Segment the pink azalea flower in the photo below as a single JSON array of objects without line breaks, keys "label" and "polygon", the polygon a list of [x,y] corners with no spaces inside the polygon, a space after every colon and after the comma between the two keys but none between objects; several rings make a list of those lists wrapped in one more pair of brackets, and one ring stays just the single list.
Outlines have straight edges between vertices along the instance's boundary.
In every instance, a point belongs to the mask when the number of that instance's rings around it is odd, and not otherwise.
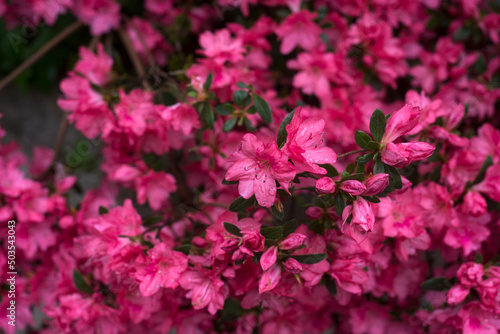
[{"label": "pink azalea flower", "polygon": [[312,13],[306,10],[302,10],[302,11],[289,15],[281,25],[276,29],[276,33],[281,42],[280,50],[282,54],[287,54],[294,50],[296,46],[300,46],[305,50],[312,51],[320,42],[319,34],[321,33],[321,29],[313,22],[317,15],[316,13]]},{"label": "pink azalea flower", "polygon": [[228,159],[234,163],[229,169],[226,174],[225,179],[229,181],[240,181],[238,189],[241,196],[245,198],[250,198],[254,193],[259,204],[265,207],[271,207],[275,201],[276,193],[275,179],[288,192],[288,183],[294,179],[296,171],[293,165],[288,162],[288,157],[278,149],[277,143],[266,137],[257,138],[254,134],[246,134],[243,138],[238,150]]},{"label": "pink azalea flower", "polygon": [[139,267],[134,277],[140,282],[139,289],[143,296],[147,297],[156,293],[161,288],[176,288],[178,285],[178,281],[181,275],[188,268],[188,260],[185,254],[169,249],[163,242],[148,251],[148,257],[144,259],[145,263]]},{"label": "pink azalea flower", "polygon": [[183,273],[179,279],[179,283],[182,288],[189,291],[186,295],[186,297],[191,299],[193,308],[196,310],[202,309],[208,306],[208,312],[213,315],[219,310],[223,308],[225,298],[224,283],[220,278],[213,270],[203,269],[197,266],[196,270],[188,270]]},{"label": "pink azalea flower", "polygon": [[92,83],[96,85],[103,86],[109,82],[110,78],[110,74],[113,63],[113,61],[111,57],[105,53],[103,45],[100,42],[97,46],[97,55],[92,52],[88,49],[84,47],[81,47],[79,52],[81,57],[74,67],[74,71],[86,77]]},{"label": "pink azalea flower", "polygon": [[323,139],[325,123],[323,119],[312,117],[302,121],[301,113],[302,109],[298,106],[290,123],[286,126],[287,134],[287,140],[282,150],[285,152],[292,161],[298,173],[303,172],[309,172],[319,174],[326,174],[326,170],[317,164],[334,164],[338,155],[330,148],[323,146]]},{"label": "pink azalea flower", "polygon": [[170,174],[163,172],[155,172],[151,170],[145,175],[137,179],[136,185],[137,193],[137,200],[139,204],[144,204],[147,200],[152,209],[158,210],[167,202],[170,197],[170,193],[175,192],[177,189],[175,178]]},{"label": "pink azalea flower", "polygon": [[473,186],[473,190],[483,193],[495,201],[500,202],[500,165],[493,165],[486,171],[486,175],[483,181],[478,184]]},{"label": "pink azalea flower", "polygon": [[355,294],[361,294],[362,290],[361,286],[368,280],[368,274],[363,270],[361,266],[364,263],[359,259],[354,258],[349,260],[345,259],[337,259],[332,262],[329,272],[340,288],[348,292]]},{"label": "pink azalea flower", "polygon": [[149,64],[147,53],[150,52],[153,57],[155,62],[160,66],[165,66],[167,59],[167,54],[171,51],[171,47],[166,42],[162,35],[154,28],[150,22],[134,16],[128,23],[126,29],[128,35],[134,48],[139,54],[144,64]]},{"label": "pink azalea flower", "polygon": [[215,33],[207,31],[200,35],[200,44],[203,49],[200,53],[201,53],[216,63],[221,65],[228,61],[235,63],[241,60],[245,51],[242,45],[241,39],[237,38],[232,38],[228,29],[217,30]]},{"label": "pink azalea flower", "polygon": [[427,143],[421,142],[417,142],[394,144],[393,141],[412,130],[417,124],[421,114],[421,109],[407,104],[403,108],[393,113],[387,122],[384,135],[380,143],[382,147],[381,154],[383,162],[397,168],[403,168],[407,166],[413,161],[423,160],[431,156],[434,151],[435,147]]},{"label": "pink azalea flower", "polygon": [[100,35],[118,27],[120,18],[119,11],[120,13],[120,5],[113,0],[76,0],[74,6],[73,11],[81,21],[90,26],[92,35]]},{"label": "pink azalea flower", "polygon": [[491,219],[489,213],[478,217],[469,216],[464,213],[458,215],[460,222],[458,226],[449,228],[444,237],[443,242],[450,247],[458,249],[462,249],[464,255],[466,256],[473,252],[481,249],[481,243],[487,239],[491,232],[485,225],[489,223]]}]

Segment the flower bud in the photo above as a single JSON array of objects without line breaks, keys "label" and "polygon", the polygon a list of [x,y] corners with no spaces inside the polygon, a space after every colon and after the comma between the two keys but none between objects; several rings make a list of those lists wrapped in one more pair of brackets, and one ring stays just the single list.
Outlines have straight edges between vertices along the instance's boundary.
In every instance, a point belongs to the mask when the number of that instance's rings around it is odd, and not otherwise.
[{"label": "flower bud", "polygon": [[327,177],[322,177],[316,181],[316,188],[317,192],[321,194],[325,194],[334,193],[335,191],[335,183],[331,178]]},{"label": "flower bud", "polygon": [[292,233],[286,237],[279,245],[280,249],[287,250],[294,249],[301,246],[306,238],[308,238],[306,236],[300,233]]},{"label": "flower bud", "polygon": [[415,107],[410,104],[406,104],[405,106],[391,115],[388,120],[386,126],[384,136],[382,137],[381,144],[384,145],[388,143],[392,142],[396,139],[412,130],[418,123],[421,115],[421,110],[419,107]]},{"label": "flower bud", "polygon": [[260,279],[259,284],[259,293],[261,294],[265,292],[270,291],[276,287],[279,282],[281,278],[281,266],[277,263],[263,273]]},{"label": "flower bud", "polygon": [[463,285],[456,285],[449,290],[447,295],[448,303],[451,305],[455,305],[463,301],[468,295],[470,291],[471,290]]},{"label": "flower bud", "polygon": [[245,253],[240,250],[242,249],[237,249],[233,254],[231,258],[234,262],[243,260],[244,259],[246,254]]},{"label": "flower bud", "polygon": [[320,219],[322,217],[323,213],[323,209],[314,206],[306,209],[305,213],[309,219],[314,220]]},{"label": "flower bud", "polygon": [[248,249],[254,252],[258,252],[263,250],[264,246],[265,238],[261,235],[259,231],[251,230],[249,231],[241,231],[242,235],[243,243]]},{"label": "flower bud", "polygon": [[476,217],[483,215],[487,209],[487,205],[486,201],[483,196],[478,193],[473,191],[468,191],[464,197],[464,201],[462,207],[463,211]]},{"label": "flower bud", "polygon": [[398,146],[406,152],[407,152],[408,158],[410,162],[415,161],[426,159],[432,155],[435,149],[433,145],[423,142],[414,142],[410,143],[406,143],[398,144]]},{"label": "flower bud", "polygon": [[272,246],[266,250],[262,255],[260,259],[260,263],[263,270],[265,270],[269,269],[272,265],[276,263],[277,257],[278,247],[276,246]]},{"label": "flower bud", "polygon": [[202,249],[207,247],[208,245],[208,244],[207,240],[198,236],[195,236],[192,241],[192,244],[196,247]]},{"label": "flower bud", "polygon": [[343,191],[354,196],[362,194],[366,189],[365,185],[359,181],[355,180],[346,180],[341,183],[339,188]]},{"label": "flower bud", "polygon": [[298,261],[293,258],[289,257],[291,258],[288,258],[282,263],[285,269],[289,272],[293,274],[297,274],[303,271],[303,267],[302,266]]},{"label": "flower bud", "polygon": [[457,273],[458,278],[462,284],[469,287],[474,286],[478,286],[482,282],[482,278],[484,274],[483,265],[472,262],[468,262],[463,264],[462,264]]},{"label": "flower bud", "polygon": [[397,168],[404,168],[410,164],[408,153],[397,145],[391,142],[387,144],[381,153],[381,160],[388,165],[393,166]]},{"label": "flower bud", "polygon": [[360,230],[365,232],[370,231],[373,229],[374,222],[375,218],[370,203],[364,199],[359,197],[353,202],[352,209],[353,218],[350,225],[355,224]]},{"label": "flower bud", "polygon": [[366,186],[366,189],[363,194],[365,196],[372,196],[377,194],[381,192],[388,186],[389,182],[389,175],[384,173],[380,173],[373,176],[369,178],[364,181],[364,185]]},{"label": "flower bud", "polygon": [[240,243],[240,239],[234,238],[230,238],[225,240],[224,241],[221,245],[221,249],[226,252],[230,252],[235,251],[238,247]]}]

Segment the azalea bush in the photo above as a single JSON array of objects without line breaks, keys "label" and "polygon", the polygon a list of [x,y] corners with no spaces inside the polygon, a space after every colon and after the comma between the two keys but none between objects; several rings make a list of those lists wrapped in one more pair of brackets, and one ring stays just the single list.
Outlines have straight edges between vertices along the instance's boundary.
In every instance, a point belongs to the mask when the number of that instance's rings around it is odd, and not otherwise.
[{"label": "azalea bush", "polygon": [[[500,7],[498,1],[468,0],[371,1],[231,0],[204,1],[146,0],[142,2],[105,0],[0,0],[0,13],[8,29],[19,32],[11,42],[19,49],[30,40],[21,34],[27,23],[38,27],[70,22],[55,39],[71,38],[78,29],[80,48],[69,50],[75,60],[58,85],[60,92],[57,102],[67,121],[85,136],[74,154],[61,154],[61,147],[35,147],[29,159],[14,142],[0,143],[1,272],[4,292],[9,290],[6,273],[13,270],[7,250],[16,249],[16,327],[9,325],[6,310],[10,301],[3,293],[0,303],[1,327],[7,334],[19,329],[40,333],[369,333],[496,333],[500,328],[500,149],[499,115],[500,79]],[[100,187],[83,192],[77,174],[90,150],[100,152],[86,172],[101,175]],[[8,238],[8,220],[15,220],[15,242]]]}]

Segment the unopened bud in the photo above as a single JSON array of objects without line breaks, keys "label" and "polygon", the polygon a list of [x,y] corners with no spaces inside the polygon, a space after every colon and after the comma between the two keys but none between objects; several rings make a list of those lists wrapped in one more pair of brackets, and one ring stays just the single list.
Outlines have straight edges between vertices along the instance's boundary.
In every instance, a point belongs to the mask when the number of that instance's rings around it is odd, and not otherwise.
[{"label": "unopened bud", "polygon": [[362,194],[366,189],[365,185],[359,181],[355,180],[347,180],[342,182],[339,188],[343,191],[354,196]]},{"label": "unopened bud", "polygon": [[229,238],[224,241],[221,246],[221,249],[226,252],[230,252],[235,251],[238,247],[240,243],[240,239],[234,238]]},{"label": "unopened bud", "polygon": [[297,274],[303,271],[303,267],[302,266],[298,261],[293,258],[287,258],[283,263],[284,268],[289,272],[293,274]]},{"label": "unopened bud", "polygon": [[381,192],[388,186],[389,182],[389,175],[384,173],[380,173],[368,178],[364,181],[364,185],[366,186],[366,189],[363,194],[365,196],[372,196],[380,193]]},{"label": "unopened bud", "polygon": [[327,177],[322,177],[316,181],[316,188],[317,192],[321,194],[325,194],[334,193],[335,191],[335,183],[331,178]]},{"label": "unopened bud", "polygon": [[269,269],[272,265],[276,263],[277,257],[278,247],[276,246],[272,246],[266,250],[262,255],[260,259],[260,263],[263,270],[265,270]]},{"label": "unopened bud", "polygon": [[301,246],[306,238],[307,238],[304,234],[298,233],[292,233],[286,237],[279,245],[280,249],[287,250],[294,249]]}]

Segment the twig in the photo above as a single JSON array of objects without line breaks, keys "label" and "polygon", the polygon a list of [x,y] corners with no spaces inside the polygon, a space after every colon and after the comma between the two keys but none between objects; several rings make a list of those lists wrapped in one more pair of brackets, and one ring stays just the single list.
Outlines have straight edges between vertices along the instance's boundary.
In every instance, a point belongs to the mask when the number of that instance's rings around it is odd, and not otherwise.
[{"label": "twig", "polygon": [[54,47],[83,25],[81,22],[75,22],[69,26],[57,35],[51,40],[47,43],[34,54],[24,62],[20,65],[6,77],[0,81],[0,90],[1,90],[19,75],[37,61],[44,55]]},{"label": "twig", "polygon": [[362,149],[359,150],[357,150],[345,153],[337,156],[337,159],[341,159],[345,157],[353,154],[362,153],[368,150]]},{"label": "twig", "polygon": [[148,90],[152,90],[149,84],[144,78],[146,76],[146,72],[142,64],[142,62],[138,54],[134,48],[124,28],[121,26],[118,32],[126,49],[130,59],[131,60],[135,70],[139,77],[143,78],[143,86]]}]

